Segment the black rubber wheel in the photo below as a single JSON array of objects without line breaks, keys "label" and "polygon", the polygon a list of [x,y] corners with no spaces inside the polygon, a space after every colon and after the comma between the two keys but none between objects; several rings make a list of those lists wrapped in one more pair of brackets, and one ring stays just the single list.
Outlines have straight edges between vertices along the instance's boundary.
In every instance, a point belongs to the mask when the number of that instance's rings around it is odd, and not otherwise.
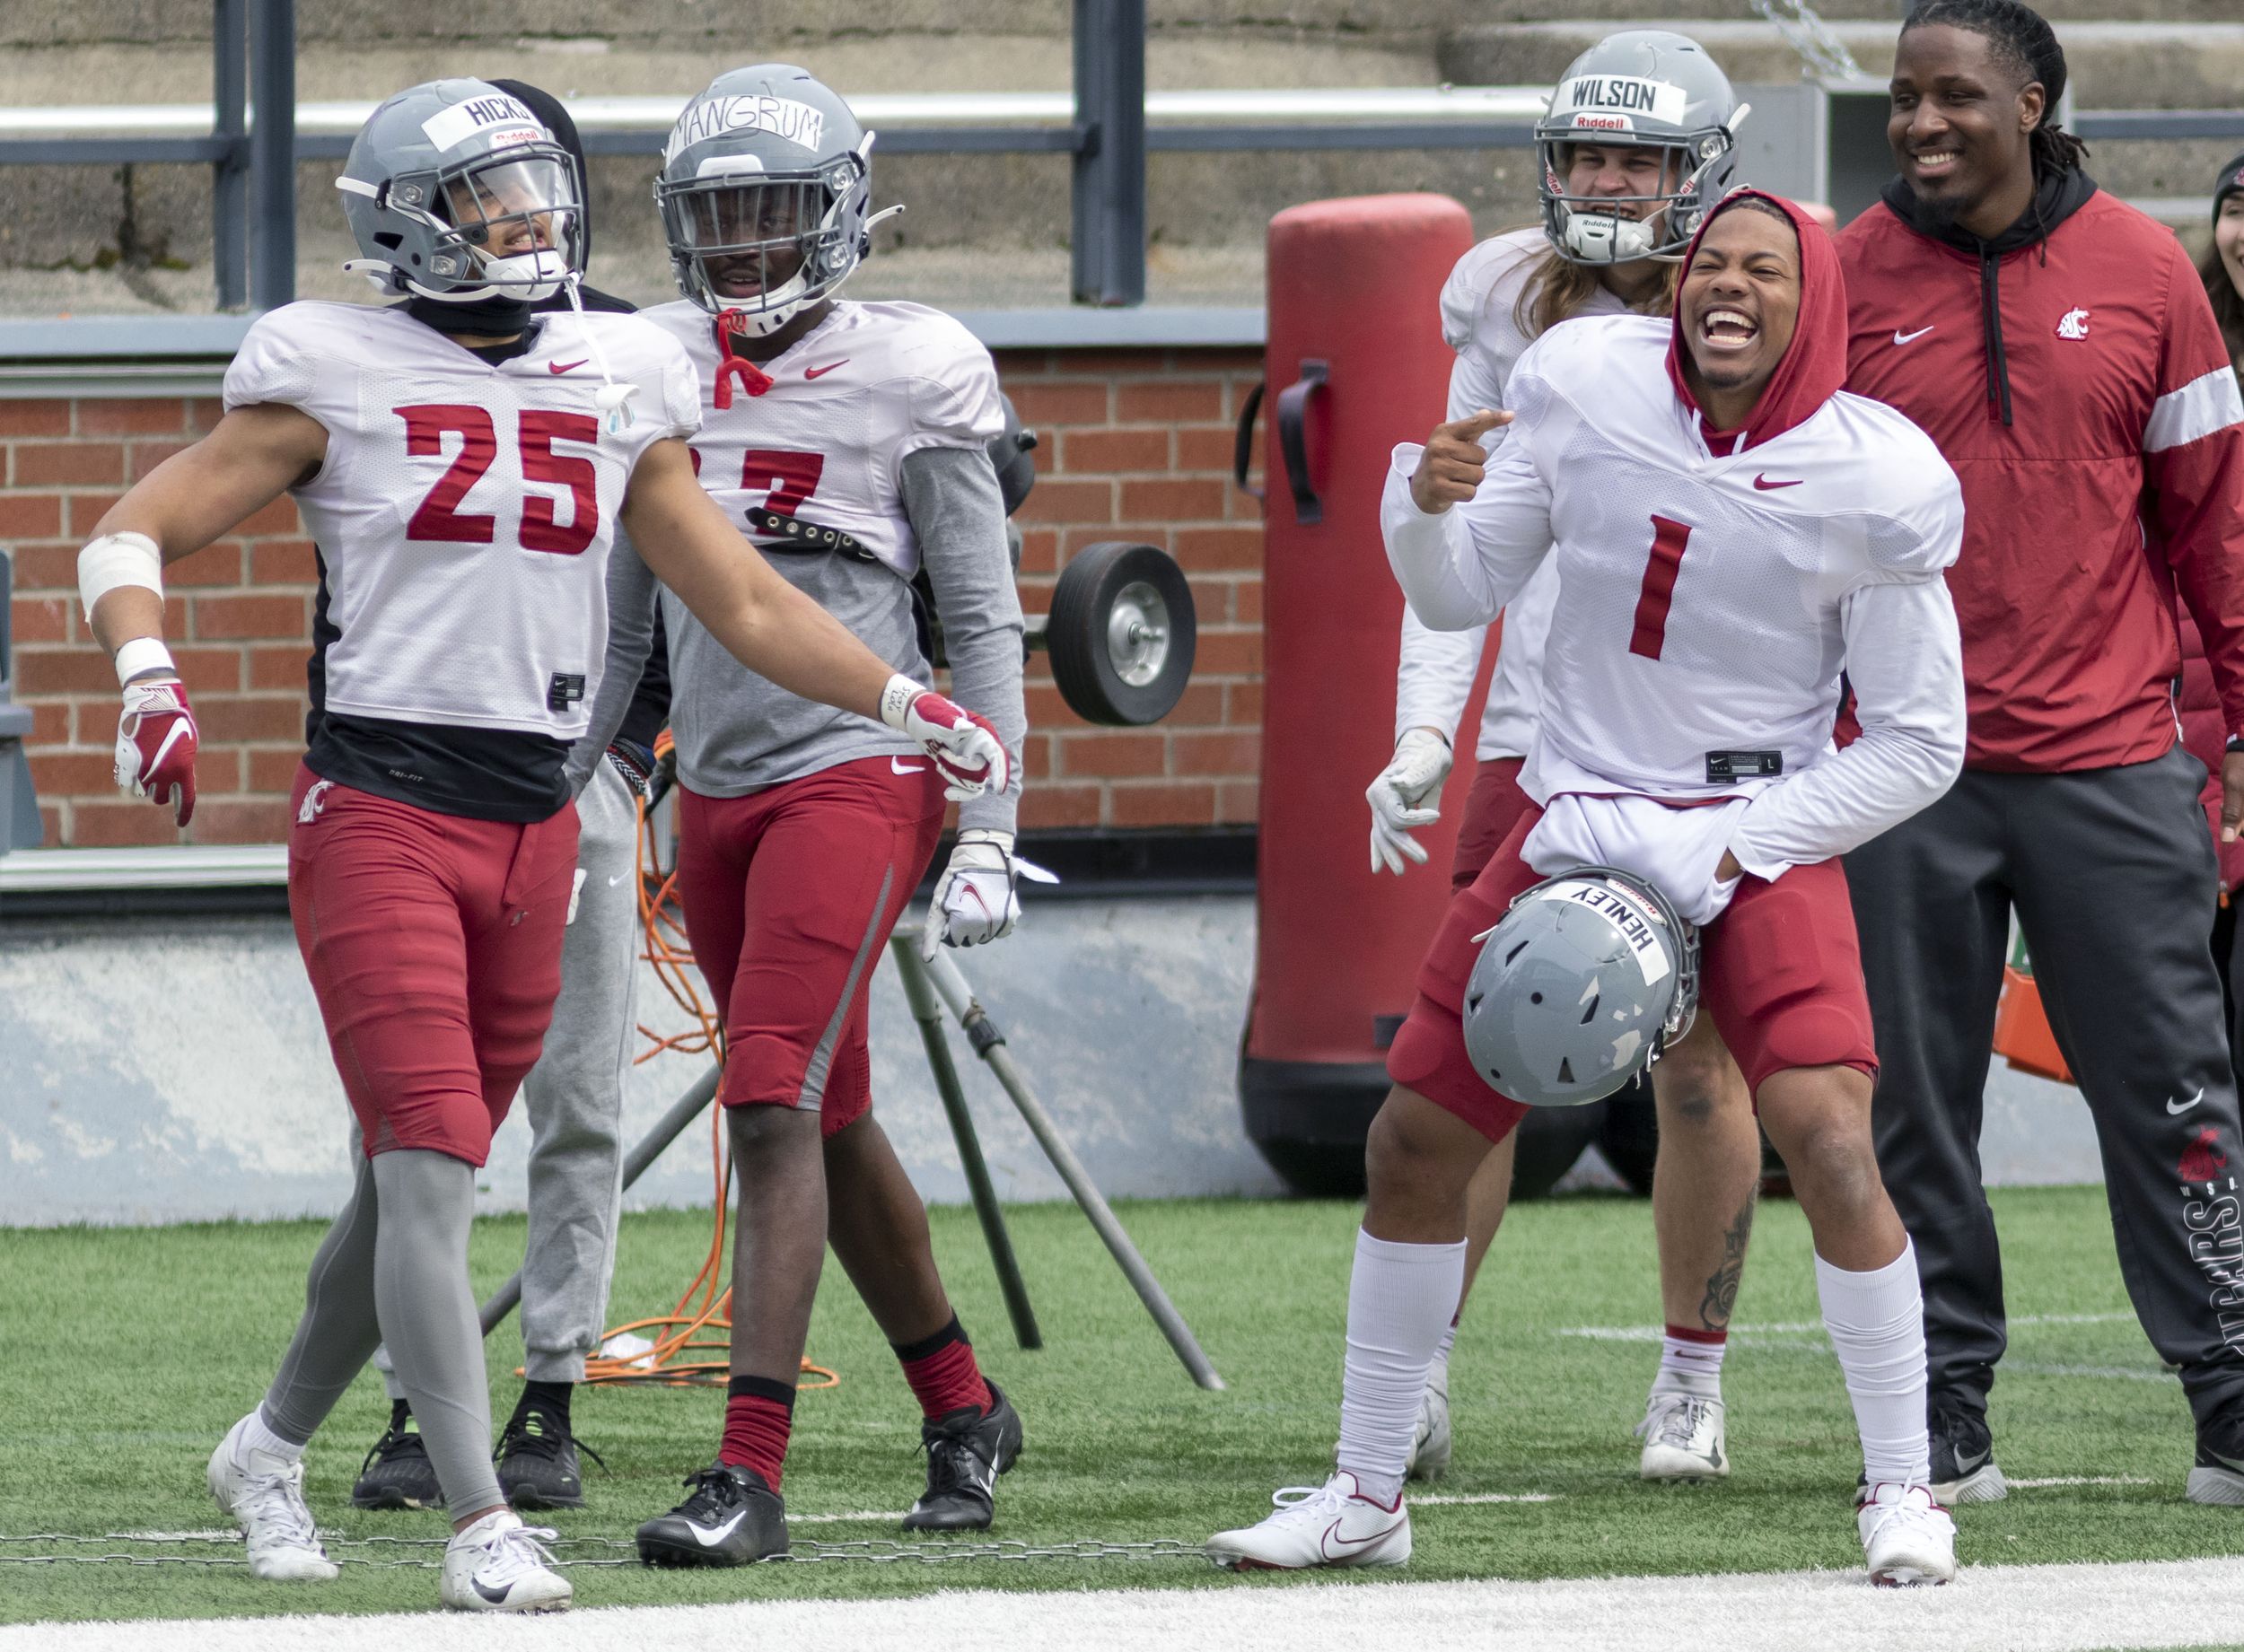
[{"label": "black rubber wheel", "polygon": [[1658,1149],[1658,1122],[1649,1075],[1640,1075],[1636,1081],[1607,1099],[1606,1117],[1597,1141],[1602,1155],[1624,1184],[1636,1195],[1650,1196]]},{"label": "black rubber wheel", "polygon": [[1511,1201],[1517,1202],[1545,1197],[1598,1136],[1610,1103],[1600,1101],[1574,1106],[1538,1107],[1530,1109],[1518,1125]]},{"label": "black rubber wheel", "polygon": [[1174,709],[1188,680],[1194,661],[1197,629],[1191,590],[1182,571],[1166,553],[1151,545],[1101,541],[1085,547],[1063,570],[1055,590],[1044,639],[1054,678],[1070,709],[1094,724],[1133,726],[1153,723]]}]

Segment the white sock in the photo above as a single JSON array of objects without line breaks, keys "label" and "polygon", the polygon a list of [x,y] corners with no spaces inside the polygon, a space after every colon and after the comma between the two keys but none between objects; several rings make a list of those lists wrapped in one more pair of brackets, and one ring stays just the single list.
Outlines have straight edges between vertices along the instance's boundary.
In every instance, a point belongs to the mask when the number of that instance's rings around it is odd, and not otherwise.
[{"label": "white sock", "polygon": [[1354,1475],[1363,1494],[1389,1507],[1398,1499],[1431,1362],[1442,1342],[1444,1329],[1457,1310],[1462,1282],[1466,1244],[1421,1245],[1379,1240],[1360,1229],[1350,1285],[1338,1468]]},{"label": "white sock", "polygon": [[1869,1484],[1924,1485],[1929,1477],[1929,1447],[1926,1425],[1926,1360],[1921,1288],[1914,1244],[1906,1244],[1901,1255],[1882,1268],[1860,1273],[1840,1270],[1817,1255],[1816,1272],[1825,1324],[1836,1354],[1855,1412]]},{"label": "white sock", "polygon": [[240,1466],[249,1467],[250,1454],[261,1454],[279,1458],[284,1464],[295,1463],[302,1457],[307,1443],[290,1440],[269,1427],[261,1404],[248,1416],[237,1444],[237,1461]]},{"label": "white sock", "polygon": [[1444,1331],[1433,1358],[1434,1363],[1446,1368],[1456,1339],[1462,1307],[1453,1315]]},{"label": "white sock", "polygon": [[1650,1393],[1654,1395],[1677,1394],[1717,1401],[1721,1399],[1721,1371],[1726,1350],[1726,1333],[1702,1333],[1679,1336],[1671,1325],[1664,1331],[1662,1357]]}]

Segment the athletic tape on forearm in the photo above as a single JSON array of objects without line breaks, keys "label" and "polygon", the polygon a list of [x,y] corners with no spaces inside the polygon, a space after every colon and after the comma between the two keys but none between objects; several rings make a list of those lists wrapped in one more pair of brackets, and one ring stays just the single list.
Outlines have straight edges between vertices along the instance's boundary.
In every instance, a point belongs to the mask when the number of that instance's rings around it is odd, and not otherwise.
[{"label": "athletic tape on forearm", "polygon": [[162,592],[162,558],[157,544],[147,536],[133,532],[102,534],[83,546],[77,560],[82,605],[90,623],[95,606],[108,592],[127,585],[148,590],[161,599]]}]

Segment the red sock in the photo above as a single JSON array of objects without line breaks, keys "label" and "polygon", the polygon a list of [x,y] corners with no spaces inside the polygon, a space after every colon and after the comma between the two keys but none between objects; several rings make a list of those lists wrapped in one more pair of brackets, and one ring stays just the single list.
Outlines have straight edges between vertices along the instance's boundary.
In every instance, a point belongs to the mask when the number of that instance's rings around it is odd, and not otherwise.
[{"label": "red sock", "polygon": [[730,1382],[720,1463],[756,1471],[774,1492],[778,1492],[790,1435],[794,1391],[793,1385],[755,1377],[734,1377]]},{"label": "red sock", "polygon": [[967,1407],[986,1412],[995,1405],[995,1398],[980,1370],[956,1315],[937,1333],[917,1343],[892,1346],[925,1418],[932,1420]]}]

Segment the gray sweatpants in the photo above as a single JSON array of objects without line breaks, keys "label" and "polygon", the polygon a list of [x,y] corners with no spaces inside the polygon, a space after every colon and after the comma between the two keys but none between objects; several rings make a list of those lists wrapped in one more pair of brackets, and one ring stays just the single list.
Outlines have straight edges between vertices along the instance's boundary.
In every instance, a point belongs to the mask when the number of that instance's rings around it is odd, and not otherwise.
[{"label": "gray sweatpants", "polygon": [[[522,1313],[526,1375],[530,1380],[579,1382],[605,1326],[621,1188],[621,1108],[635,1040],[635,984],[638,944],[636,813],[634,793],[610,761],[597,761],[576,803],[580,823],[578,867],[583,875],[575,917],[565,931],[560,990],[539,1059],[524,1080],[522,1096],[533,1138],[528,1166],[528,1222]],[[405,1397],[384,1349],[374,1355],[392,1400]]]},{"label": "gray sweatpants", "polygon": [[2209,937],[2216,900],[2216,862],[2198,798],[2205,770],[2180,747],[2152,763],[2053,775],[1967,771],[1942,800],[1846,857],[1880,1064],[1874,1106],[1878,1154],[1886,1187],[1915,1245],[1923,1282],[1932,1403],[1983,1412],[2006,1340],[2000,1254],[1977,1157],[1983,1101],[2012,911],[2016,909],[2054,1033],[2095,1119],[2122,1277],[2142,1324],[2161,1357],[2176,1367],[2198,1420],[2244,1399],[2244,1260],[2238,1192],[2239,1107]]}]

